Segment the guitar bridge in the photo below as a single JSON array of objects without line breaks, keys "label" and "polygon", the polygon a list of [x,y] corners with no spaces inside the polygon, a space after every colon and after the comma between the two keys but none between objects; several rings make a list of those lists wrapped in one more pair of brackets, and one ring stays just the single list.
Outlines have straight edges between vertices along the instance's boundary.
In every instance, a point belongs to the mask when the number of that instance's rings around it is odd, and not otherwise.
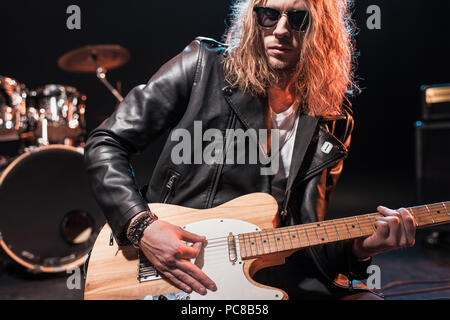
[{"label": "guitar bridge", "polygon": [[156,280],[161,279],[162,277],[154,266],[139,249],[138,258],[138,266],[137,277],[139,281],[140,282],[144,282]]}]

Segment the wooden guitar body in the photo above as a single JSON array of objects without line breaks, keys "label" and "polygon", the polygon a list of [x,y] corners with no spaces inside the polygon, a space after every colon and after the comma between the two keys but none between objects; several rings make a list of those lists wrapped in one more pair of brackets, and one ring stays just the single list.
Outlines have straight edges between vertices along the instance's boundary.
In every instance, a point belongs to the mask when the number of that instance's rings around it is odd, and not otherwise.
[{"label": "wooden guitar body", "polygon": [[[187,299],[220,299],[247,300],[288,299],[287,294],[282,290],[265,286],[254,281],[251,276],[257,271],[263,268],[284,263],[286,257],[297,250],[286,251],[252,259],[242,260],[239,245],[236,245],[235,260],[230,258],[229,245],[228,240],[231,233],[237,241],[239,234],[271,229],[275,227],[278,205],[272,196],[262,193],[255,193],[238,198],[212,209],[201,210],[166,204],[150,204],[150,208],[160,219],[182,227],[191,232],[206,236],[208,242],[194,262],[216,283],[218,290],[214,292],[210,291],[204,296],[192,292]],[[144,282],[140,282],[137,277],[138,263],[138,250],[132,247],[120,247],[115,242],[110,246],[111,230],[107,224],[99,235],[90,256],[85,288],[85,299],[91,300],[120,299],[142,299],[146,297],[156,297],[173,293],[179,293],[180,289],[173,286],[168,280],[161,278]]]},{"label": "wooden guitar body", "polygon": [[[298,250],[315,246],[367,237],[376,232],[375,222],[381,217],[379,213],[368,214],[285,227],[277,228],[277,202],[271,195],[263,193],[254,193],[235,199],[215,208],[202,210],[164,204],[150,204],[150,209],[162,219],[197,234],[206,236],[207,241],[199,255],[193,262],[216,283],[218,290],[214,292],[209,291],[204,297],[195,293],[187,295],[159,276],[156,271],[144,257],[138,255],[138,250],[132,247],[119,247],[112,241],[110,227],[105,226],[98,238],[91,253],[85,288],[85,299],[147,299],[161,296],[178,299],[218,299],[249,300],[288,299],[287,294],[281,290],[265,286],[254,281],[252,277],[258,270],[271,266],[284,264],[285,258]],[[450,223],[450,201],[408,208],[418,228]]]}]

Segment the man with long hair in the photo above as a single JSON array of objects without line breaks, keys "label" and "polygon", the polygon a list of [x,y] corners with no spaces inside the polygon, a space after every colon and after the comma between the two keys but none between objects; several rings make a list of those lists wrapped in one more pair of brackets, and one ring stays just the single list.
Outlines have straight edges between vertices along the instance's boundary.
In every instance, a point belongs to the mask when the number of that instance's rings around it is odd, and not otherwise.
[{"label": "man with long hair", "polygon": [[[206,237],[191,233],[160,219],[150,212],[148,203],[165,202],[199,209],[212,208],[247,193],[262,192],[273,194],[279,204],[278,227],[324,220],[330,200],[349,150],[353,123],[347,93],[358,89],[353,81],[354,59],[349,3],[345,0],[240,0],[232,6],[231,24],[221,43],[207,38],[197,38],[181,53],[164,65],[150,80],[147,85],[134,88],[112,116],[91,133],[86,146],[86,163],[94,194],[105,213],[117,242],[122,245],[135,244],[162,274],[182,291],[204,294],[217,289],[216,284],[197,266],[188,261],[198,256]],[[258,281],[284,289],[291,298],[343,298],[352,294],[354,298],[377,297],[364,288],[355,296],[352,280],[364,279],[373,255],[389,250],[414,245],[415,223],[407,209],[393,210],[379,206],[381,216],[375,223],[376,230],[372,236],[362,239],[321,246],[299,251],[286,260],[285,265],[264,269],[254,275]],[[170,139],[165,144],[148,186],[143,190],[138,190],[129,160],[131,154],[141,151],[151,142],[167,130],[174,132],[180,128],[194,134],[198,120],[205,129],[232,130],[278,130],[279,135],[270,135],[266,141],[255,141],[262,154],[279,155],[279,169],[269,175],[261,175],[262,164],[229,162],[213,164],[174,163],[172,155],[176,143]],[[194,143],[191,156],[204,153],[204,145]],[[248,159],[247,152],[238,148],[238,158]],[[232,140],[226,143],[226,151],[237,144]]]}]

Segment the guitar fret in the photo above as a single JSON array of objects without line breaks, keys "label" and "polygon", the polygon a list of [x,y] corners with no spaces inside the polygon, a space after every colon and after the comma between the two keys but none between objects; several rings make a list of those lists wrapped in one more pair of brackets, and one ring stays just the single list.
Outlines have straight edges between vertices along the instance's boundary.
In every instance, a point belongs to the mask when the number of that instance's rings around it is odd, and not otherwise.
[{"label": "guitar fret", "polygon": [[277,251],[279,251],[276,238],[275,235],[275,231],[272,231],[272,234],[274,239],[276,250]]},{"label": "guitar fret", "polygon": [[303,228],[305,232],[307,241],[308,241],[308,245],[311,246],[311,243],[309,239],[309,236],[308,236],[306,228]]},{"label": "guitar fret", "polygon": [[269,249],[269,252],[272,253],[271,247],[270,246],[270,242],[269,238],[268,231],[266,231],[266,237]]},{"label": "guitar fret", "polygon": [[320,243],[321,242],[318,236],[317,231],[315,226],[313,226],[313,229],[317,239],[318,243]]},{"label": "guitar fret", "polygon": [[338,230],[335,223],[334,225],[333,223],[334,228],[335,228],[338,240],[339,242],[341,240],[340,237]]},{"label": "guitar fret", "polygon": [[[238,238],[240,242],[241,243],[243,244],[244,252],[244,257],[245,257],[249,256],[247,255],[247,251],[245,237],[244,235],[240,235],[239,234]],[[242,236],[242,238],[240,237]]]},{"label": "guitar fret", "polygon": [[292,242],[290,233],[289,228],[287,228],[289,239],[291,247],[292,250],[294,248]]},{"label": "guitar fret", "polygon": [[259,255],[258,245],[257,242],[256,235],[257,234],[253,233],[254,242],[256,251],[256,255]]},{"label": "guitar fret", "polygon": [[426,226],[431,224],[432,223],[427,215],[420,212],[415,212],[420,208],[416,207],[412,207],[414,208],[410,208],[411,211],[416,220],[417,226]]},{"label": "guitar fret", "polygon": [[265,252],[264,247],[264,243],[262,237],[262,232],[259,232],[261,241],[262,253],[263,255]]},{"label": "guitar fret", "polygon": [[281,239],[282,247],[283,245],[283,250],[285,250],[286,249],[284,243],[283,235],[282,234],[280,230],[280,233],[281,237],[280,238],[276,238],[278,239],[276,240]]},{"label": "guitar fret", "polygon": [[376,231],[374,227],[374,225],[369,214],[366,215],[366,216],[369,222],[370,227],[371,226],[373,233],[377,232]]},{"label": "guitar fret", "polygon": [[299,244],[299,248],[301,248],[302,247],[301,242],[300,236],[298,232],[298,228],[296,226],[295,228],[295,232],[296,230],[297,237]]},{"label": "guitar fret", "polygon": [[447,208],[447,204],[443,202],[442,205],[444,208],[448,216],[449,215],[450,217],[450,213],[448,209]]},{"label": "guitar fret", "polygon": [[349,238],[352,238],[352,236],[349,229],[346,219],[344,217],[344,223],[346,227],[347,231],[349,235]]},{"label": "guitar fret", "polygon": [[[449,221],[449,217],[448,213],[446,214],[447,211],[444,205],[444,203],[437,203],[430,206],[429,207],[430,210],[433,215],[434,213],[434,219],[436,223],[445,223]],[[441,208],[441,207],[444,209],[443,211]]]},{"label": "guitar fret", "polygon": [[427,208],[428,214],[430,215],[433,225],[435,222],[435,221],[431,212],[428,206],[429,205],[425,205],[426,210]]},{"label": "guitar fret", "polygon": [[[318,223],[315,228],[316,234],[317,235],[319,236],[319,242],[329,242],[329,238],[326,231],[326,222],[322,222],[324,223]],[[322,229],[323,227],[323,231],[322,233]],[[324,238],[326,237],[327,239]]]},{"label": "guitar fret", "polygon": [[354,221],[350,221],[351,223],[351,228],[348,227],[348,219],[351,219],[352,217],[344,219],[346,220],[346,225],[350,235],[350,239],[355,238],[357,238],[361,236],[361,231],[358,232],[356,229],[356,223]]},{"label": "guitar fret", "polygon": [[360,235],[363,236],[363,232],[360,224],[358,220],[358,217],[356,216],[354,217],[358,226],[360,230]]},{"label": "guitar fret", "polygon": [[250,243],[252,243],[250,238],[250,234],[248,234],[249,246],[250,252],[250,256],[254,255],[253,254],[252,249],[252,244]]},{"label": "guitar fret", "polygon": [[326,224],[323,226],[325,234],[327,238],[327,240],[329,243],[330,239],[326,230]]}]

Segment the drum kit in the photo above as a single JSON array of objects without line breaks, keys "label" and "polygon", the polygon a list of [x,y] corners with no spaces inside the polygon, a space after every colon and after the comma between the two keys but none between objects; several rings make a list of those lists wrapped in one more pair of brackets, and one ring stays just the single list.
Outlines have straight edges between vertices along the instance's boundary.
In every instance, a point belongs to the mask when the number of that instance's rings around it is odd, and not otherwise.
[{"label": "drum kit", "polygon": [[[74,87],[57,84],[48,84],[31,91],[22,83],[10,77],[0,76],[0,245],[10,258],[30,270],[36,272],[56,273],[78,267],[85,261],[105,220],[91,193],[83,163],[83,151],[86,135],[86,126],[85,117],[87,96]],[[71,51],[59,58],[58,65],[64,71],[76,73],[93,73],[106,86],[119,102],[124,99],[117,90],[106,79],[106,71],[123,66],[131,58],[127,49],[117,45],[92,45]]]}]

